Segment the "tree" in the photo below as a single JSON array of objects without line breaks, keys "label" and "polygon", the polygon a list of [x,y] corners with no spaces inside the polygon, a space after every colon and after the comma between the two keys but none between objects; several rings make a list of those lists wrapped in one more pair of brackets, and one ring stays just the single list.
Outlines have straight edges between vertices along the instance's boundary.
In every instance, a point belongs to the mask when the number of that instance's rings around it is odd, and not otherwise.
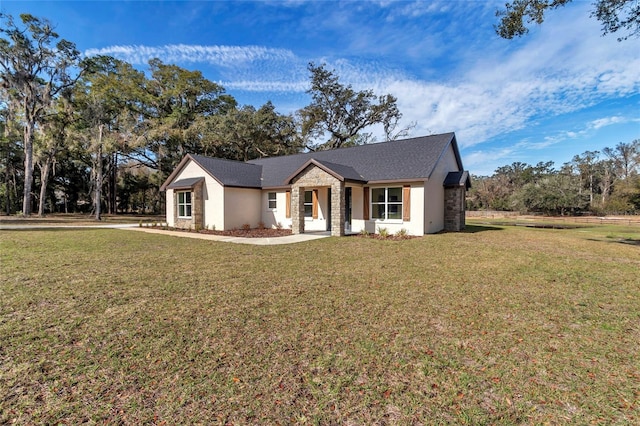
[{"label": "tree", "polygon": [[36,147],[34,154],[35,162],[38,166],[40,170],[40,185],[41,183],[38,211],[40,217],[44,216],[44,210],[48,183],[51,170],[55,163],[58,153],[64,148],[67,138],[66,132],[73,121],[72,111],[70,103],[68,99],[61,98],[54,105],[51,112],[47,114],[39,132],[41,141]]},{"label": "tree", "polygon": [[141,142],[130,155],[131,158],[161,173],[165,179],[186,153],[201,153],[203,149],[202,131],[206,118],[219,114],[223,114],[236,106],[236,101],[232,96],[224,94],[224,87],[205,79],[200,71],[190,71],[177,66],[164,64],[158,59],[154,59],[149,62],[152,77],[144,83],[145,92],[141,100],[141,104],[144,122],[140,128]]},{"label": "tree", "polygon": [[581,155],[575,155],[572,160],[572,165],[576,167],[580,176],[581,189],[587,187],[589,191],[589,195],[590,205],[593,206],[594,202],[594,194],[596,179],[596,164],[598,159],[599,153],[598,151],[586,151]]},{"label": "tree", "polygon": [[569,210],[573,213],[585,209],[588,205],[588,200],[586,196],[580,193],[580,184],[578,179],[573,175],[565,173],[556,173],[547,176],[536,182],[532,182],[525,184],[515,197],[522,210],[534,212],[541,212],[545,214],[556,214],[565,215]]},{"label": "tree", "polygon": [[40,19],[28,14],[19,15],[25,28],[18,28],[11,15],[0,14],[0,19],[3,23],[0,30],[7,38],[0,38],[0,81],[3,87],[8,92],[10,101],[19,106],[19,113],[23,123],[24,177],[23,200],[23,215],[31,214],[31,207],[34,164],[33,157],[34,132],[36,126],[42,122],[43,114],[51,102],[60,92],[73,85],[78,76],[72,78],[70,71],[80,65],[80,54],[73,43],[63,39],[52,45],[59,36],[54,32],[51,24],[48,20]]},{"label": "tree", "polygon": [[[311,150],[339,148],[346,145],[366,143],[370,138],[371,134],[363,135],[361,132],[370,126],[380,124],[384,127],[386,136],[390,136],[395,130],[397,123],[402,116],[397,107],[395,97],[389,94],[378,97],[371,90],[355,91],[350,85],[345,86],[339,82],[339,78],[334,71],[328,71],[323,65],[317,66],[310,62],[308,68],[311,74],[311,87],[308,91],[312,98],[312,103],[299,111],[301,122],[301,132],[307,143],[307,148]],[[330,138],[324,142],[316,143],[317,139],[323,139],[327,133]],[[402,130],[398,135],[407,135]]]},{"label": "tree", "polygon": [[[23,163],[20,144],[21,136],[16,125],[14,106],[10,101],[4,104],[0,103],[0,170],[3,176],[3,181],[0,185],[0,194],[1,200],[4,204],[4,211],[8,215],[18,209],[17,203],[18,201],[19,175],[20,163]],[[8,99],[6,91],[0,86],[0,99]]]},{"label": "tree", "polygon": [[[529,29],[525,23],[530,24],[534,23],[541,24],[544,20],[546,11],[563,7],[573,0],[515,0],[506,4],[505,9],[496,11],[496,16],[501,17],[500,23],[496,27],[496,31],[499,36],[508,39],[521,36],[528,33]],[[636,0],[595,0],[595,10],[590,14],[602,23],[602,35],[625,30],[629,33],[625,36],[619,37],[618,41],[626,40],[628,37],[640,35],[640,3]]]},{"label": "tree", "polygon": [[74,93],[74,103],[78,117],[73,135],[79,149],[91,155],[91,164],[94,187],[94,211],[96,220],[101,220],[102,188],[104,180],[104,168],[108,158],[124,145],[123,139],[130,135],[133,127],[137,124],[136,118],[130,114],[129,104],[131,97],[130,89],[132,82],[138,81],[141,73],[132,69],[130,65],[111,57],[102,56],[94,58],[94,69],[83,77],[76,86]]},{"label": "tree", "polygon": [[231,108],[226,113],[210,117],[208,123],[206,134],[205,152],[212,149],[217,157],[246,161],[256,158],[297,153],[302,149],[302,142],[297,132],[293,118],[276,112],[272,102],[268,102],[257,110],[251,106],[245,106],[241,108]]}]

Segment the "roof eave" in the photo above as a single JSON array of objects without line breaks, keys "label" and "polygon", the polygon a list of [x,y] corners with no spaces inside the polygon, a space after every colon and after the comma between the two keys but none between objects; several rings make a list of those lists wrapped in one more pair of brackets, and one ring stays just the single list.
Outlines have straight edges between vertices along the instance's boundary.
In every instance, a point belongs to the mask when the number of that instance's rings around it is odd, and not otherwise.
[{"label": "roof eave", "polygon": [[337,179],[342,182],[345,180],[344,177],[335,172],[316,160],[312,158],[304,163],[304,164],[293,173],[285,179],[285,184],[290,185],[293,179],[305,170],[309,165],[314,165]]},{"label": "roof eave", "polygon": [[366,182],[369,185],[393,184],[400,183],[423,183],[429,180],[428,178],[402,178],[400,179],[395,179],[377,180],[373,180]]}]

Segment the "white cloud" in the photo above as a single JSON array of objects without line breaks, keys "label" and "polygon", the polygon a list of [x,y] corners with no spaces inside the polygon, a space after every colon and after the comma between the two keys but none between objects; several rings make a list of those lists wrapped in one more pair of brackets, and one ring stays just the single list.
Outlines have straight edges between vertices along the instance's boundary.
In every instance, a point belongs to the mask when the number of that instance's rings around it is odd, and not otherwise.
[{"label": "white cloud", "polygon": [[294,59],[294,55],[290,50],[269,48],[261,46],[210,46],[176,44],[155,47],[138,45],[112,46],[99,49],[89,49],[84,52],[85,56],[104,55],[111,55],[135,65],[142,65],[147,63],[150,59],[159,58],[167,63],[206,63],[226,67],[230,67],[262,61],[272,61],[280,63],[285,63]]},{"label": "white cloud", "polygon": [[600,119],[594,120],[589,123],[589,127],[596,130],[606,126],[623,123],[630,121],[626,118],[621,116],[612,116],[610,117],[605,117]]},{"label": "white cloud", "polygon": [[[316,57],[301,57],[291,50],[256,46],[193,46],[180,44],[154,47],[144,46],[116,46],[86,50],[85,55],[110,54],[140,66],[156,56],[167,63],[187,64],[196,63],[212,67],[222,85],[228,89],[267,95],[271,93],[299,95],[308,89],[307,62],[326,63],[329,69],[335,69],[342,82],[359,90],[372,89],[378,94],[390,93],[397,97],[404,123],[417,122],[413,135],[455,131],[462,148],[476,146],[498,135],[503,135],[534,125],[537,120],[580,110],[607,99],[625,97],[640,93],[640,81],[637,77],[640,66],[640,51],[631,48],[632,40],[620,43],[613,37],[600,37],[599,22],[589,17],[590,4],[578,3],[552,11],[543,25],[521,40],[507,41],[499,39],[487,25],[480,29],[473,25],[475,19],[491,19],[494,6],[452,3],[450,7],[455,15],[450,24],[458,33],[466,27],[473,36],[464,38],[450,29],[443,35],[425,30],[419,25],[412,25],[431,14],[440,13],[448,3],[413,3],[384,2],[378,5],[387,9],[392,22],[404,20],[399,27],[381,28],[379,35],[364,26],[348,25],[345,30],[351,41],[343,50],[320,51]],[[571,135],[568,130],[551,136],[542,134],[538,143],[514,145],[514,149],[538,149],[581,135]],[[623,122],[620,116],[610,116],[584,124],[594,129]],[[369,53],[373,47],[383,53],[378,57],[370,55],[365,59],[356,56],[357,45],[367,43]],[[321,30],[336,30],[336,22],[321,23],[314,20]],[[342,7],[343,20],[350,21],[352,16]],[[430,61],[447,61],[448,70]],[[507,155],[506,150],[489,155]]]}]

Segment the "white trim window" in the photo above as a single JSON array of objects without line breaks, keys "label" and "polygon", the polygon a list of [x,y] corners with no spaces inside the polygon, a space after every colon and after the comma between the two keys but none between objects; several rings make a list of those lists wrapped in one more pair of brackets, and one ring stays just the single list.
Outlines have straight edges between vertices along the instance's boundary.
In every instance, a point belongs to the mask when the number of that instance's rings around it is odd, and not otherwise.
[{"label": "white trim window", "polygon": [[313,216],[313,191],[305,191],[304,194],[304,217],[307,218],[312,218]]},{"label": "white trim window", "polygon": [[403,217],[403,187],[386,187],[382,188],[371,188],[371,216],[373,220],[384,221],[388,220],[393,221],[402,221]]},{"label": "white trim window", "polygon": [[275,210],[277,207],[277,196],[276,192],[268,192],[268,198],[267,196],[268,202],[268,209],[271,210]]},{"label": "white trim window", "polygon": [[178,218],[192,218],[192,191],[178,191],[177,194],[177,200]]}]

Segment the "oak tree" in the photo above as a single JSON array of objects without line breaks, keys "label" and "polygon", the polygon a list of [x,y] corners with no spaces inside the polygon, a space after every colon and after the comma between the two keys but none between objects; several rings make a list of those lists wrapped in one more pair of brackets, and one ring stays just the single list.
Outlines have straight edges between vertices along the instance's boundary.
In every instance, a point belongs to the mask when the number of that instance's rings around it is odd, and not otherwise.
[{"label": "oak tree", "polygon": [[[311,86],[308,92],[311,96],[313,102],[298,112],[301,120],[301,130],[302,136],[307,142],[307,149],[312,150],[332,149],[350,145],[366,143],[370,140],[370,134],[362,134],[363,130],[371,126],[378,124],[384,127],[386,135],[390,135],[402,116],[396,104],[396,98],[390,94],[378,96],[371,90],[357,91],[350,85],[342,84],[335,72],[327,70],[324,65],[317,65],[310,63],[308,68],[311,74]],[[405,136],[407,134],[400,131],[399,135]]]},{"label": "oak tree", "polygon": [[[496,16],[501,17],[500,22],[495,28],[498,35],[506,39],[510,39],[524,35],[529,31],[528,24],[543,24],[546,12],[566,5],[573,0],[514,0],[505,4],[505,8],[497,11]],[[627,31],[626,35],[618,37],[618,41],[625,40],[630,37],[640,35],[640,3],[636,0],[596,0],[591,15],[601,22],[603,35],[620,31]]]}]

